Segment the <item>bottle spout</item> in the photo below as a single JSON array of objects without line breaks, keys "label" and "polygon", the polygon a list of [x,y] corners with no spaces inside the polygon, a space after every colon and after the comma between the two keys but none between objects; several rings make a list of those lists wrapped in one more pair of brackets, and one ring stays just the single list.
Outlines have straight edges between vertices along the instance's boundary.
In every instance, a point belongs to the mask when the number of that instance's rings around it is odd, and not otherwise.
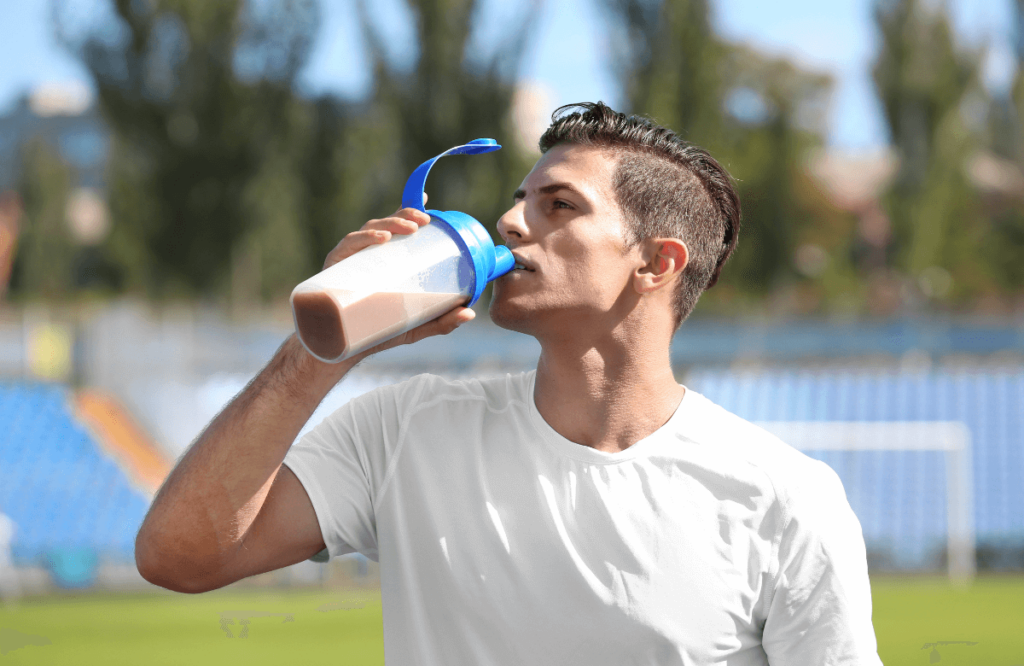
[{"label": "bottle spout", "polygon": [[494,248],[494,255],[495,261],[494,268],[488,278],[488,282],[506,274],[514,268],[515,260],[511,252],[506,246],[501,245]]}]

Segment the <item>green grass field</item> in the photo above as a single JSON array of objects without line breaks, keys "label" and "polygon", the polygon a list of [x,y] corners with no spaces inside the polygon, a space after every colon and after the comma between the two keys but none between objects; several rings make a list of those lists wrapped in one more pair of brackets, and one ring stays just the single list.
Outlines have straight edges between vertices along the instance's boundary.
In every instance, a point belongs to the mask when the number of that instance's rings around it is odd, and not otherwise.
[{"label": "green grass field", "polygon": [[[233,589],[196,596],[162,594],[117,596],[97,594],[30,599],[13,608],[0,608],[0,666],[11,664],[139,665],[272,664],[383,664],[380,598],[374,592],[276,591]],[[982,577],[967,591],[952,588],[940,578],[878,578],[873,581],[875,626],[882,660],[887,666],[920,664],[1005,666],[1024,665],[1024,577]],[[238,613],[291,614],[250,617],[245,638]],[[940,643],[971,640],[975,645]],[[225,615],[234,622],[222,626]]]}]

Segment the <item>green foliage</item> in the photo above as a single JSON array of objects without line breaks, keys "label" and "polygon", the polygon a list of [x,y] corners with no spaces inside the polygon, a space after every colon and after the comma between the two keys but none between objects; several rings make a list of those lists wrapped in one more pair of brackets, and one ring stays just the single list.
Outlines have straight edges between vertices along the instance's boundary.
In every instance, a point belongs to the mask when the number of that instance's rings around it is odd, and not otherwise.
[{"label": "green foliage", "polygon": [[[399,157],[387,165],[376,163],[386,177],[377,191],[389,193],[383,200],[399,202],[402,187],[409,173],[423,161],[453,146],[478,138],[501,138],[515,135],[509,112],[528,29],[536,15],[537,2],[526,3],[518,25],[509,26],[503,42],[494,46],[493,51],[470,59],[467,54],[473,16],[478,12],[479,0],[421,0],[411,4],[419,57],[411,71],[404,72],[389,61],[386,37],[376,32],[364,11],[363,25],[371,53],[376,85],[372,103],[375,117],[390,129],[381,139],[391,144],[388,153]],[[431,208],[465,210],[487,226],[496,239],[496,221],[508,208],[513,193],[531,167],[534,160],[511,141],[504,141],[503,150],[482,157],[442,160],[432,171],[427,185]],[[391,211],[379,211],[374,217]]]},{"label": "green foliage", "polygon": [[[90,70],[98,87],[100,106],[114,136],[107,183],[114,226],[106,249],[116,258],[126,287],[156,296],[230,294],[236,302],[281,298],[300,280],[319,269],[328,251],[347,233],[398,208],[403,181],[417,164],[453,145],[478,137],[510,135],[509,108],[532,5],[510,39],[482,61],[465,58],[476,0],[414,3],[416,42],[420,55],[411,73],[392,66],[385,55],[385,38],[375,33],[361,4],[375,75],[374,93],[367,101],[353,105],[334,98],[302,99],[295,90],[295,77],[306,60],[317,29],[318,5],[312,0],[207,3],[200,0],[115,1],[112,15],[80,31],[65,4],[57,8],[59,36]],[[492,228],[530,162],[514,145],[481,161],[450,160],[431,179],[432,205],[469,210]]]},{"label": "green foliage", "polygon": [[[998,287],[1004,294],[1019,294],[1024,287],[1024,231],[1024,188],[1018,188],[1011,196],[994,198],[986,203],[988,219],[981,251]],[[1008,94],[995,97],[990,108],[990,149],[994,154],[1006,158],[1022,179],[1024,172],[1024,0],[1017,0],[1013,3],[1015,50],[1017,70]]]},{"label": "green foliage", "polygon": [[[410,3],[413,61],[398,65],[391,37],[377,32],[368,0],[356,2],[374,79],[367,99],[303,98],[294,85],[316,37],[319,15],[317,0],[224,0],[113,0],[104,16],[75,17],[69,0],[60,1],[55,12],[59,36],[93,74],[103,115],[113,134],[107,182],[113,229],[102,248],[52,249],[28,227],[13,285],[25,292],[66,293],[81,288],[83,270],[105,285],[161,296],[230,295],[237,303],[283,298],[299,280],[319,270],[328,251],[348,232],[397,208],[403,183],[415,165],[451,146],[478,137],[514,137],[510,111],[528,29],[539,11],[539,0],[528,2],[501,42],[479,50],[470,43],[481,0],[417,0]],[[1024,287],[1024,193],[1008,200],[983,196],[969,174],[971,161],[986,147],[1024,171],[1024,75],[1019,71],[1011,93],[991,100],[979,83],[980,53],[959,48],[944,9],[922,0],[880,0],[874,12],[881,40],[873,74],[900,167],[894,182],[868,209],[844,210],[824,192],[811,167],[824,142],[825,113],[833,82],[829,77],[724,40],[712,30],[712,0],[606,0],[615,68],[630,111],[646,114],[710,150],[736,179],[744,220],[739,245],[718,286],[702,299],[699,311],[729,313],[753,309],[784,313],[894,313],[909,305],[969,308],[986,294],[1015,295]],[[480,157],[441,161],[428,182],[431,207],[469,211],[492,230],[535,157],[508,139],[503,151]],[[58,171],[39,156],[23,187],[30,220],[58,220],[64,194],[37,194],[56,185]],[[68,268],[30,268],[44,253]],[[866,234],[864,224],[891,227],[891,232]],[[1023,23],[1024,0],[1017,0],[1018,23]],[[989,119],[980,129],[971,114]]]},{"label": "green foliage", "polygon": [[711,29],[709,0],[606,0],[616,32],[618,73],[632,111],[648,115],[709,150],[734,176],[743,207],[743,228],[737,250],[718,286],[704,297],[697,311],[728,313],[751,309],[790,314],[825,312],[893,314],[917,308],[970,307],[986,294],[1020,292],[1024,193],[1010,206],[985,200],[969,174],[985,138],[977,118],[989,116],[997,151],[1021,163],[1024,138],[1019,119],[1024,117],[1024,79],[1019,72],[1011,103],[993,103],[978,80],[982,53],[959,48],[944,8],[918,0],[880,0],[875,13],[881,44],[872,70],[900,168],[880,201],[843,211],[822,189],[813,172],[815,156],[823,144],[824,112],[831,88],[829,78],[721,39]]},{"label": "green foliage", "polygon": [[11,276],[11,290],[16,294],[30,294],[49,299],[66,299],[74,287],[73,265],[76,249],[65,218],[65,208],[70,192],[70,171],[56,152],[40,141],[31,141],[25,147],[22,154],[21,180],[19,187],[24,209],[18,248]]},{"label": "green foliage", "polygon": [[83,31],[74,33],[66,5],[58,7],[58,31],[64,43],[76,53],[94,77],[103,114],[114,136],[108,183],[114,223],[109,245],[121,263],[128,285],[158,295],[205,293],[215,289],[227,275],[233,250],[253,236],[262,253],[274,255],[268,266],[273,279],[296,279],[309,267],[299,219],[306,193],[296,184],[295,165],[310,140],[309,104],[298,100],[292,89],[295,77],[306,58],[317,26],[318,6],[311,0],[285,0],[257,3],[166,0],[147,2],[116,0],[111,17]]},{"label": "green foliage", "polygon": [[941,126],[960,103],[971,85],[977,80],[978,55],[957,50],[947,14],[931,8],[920,0],[883,0],[876,6],[875,19],[881,38],[881,49],[877,55],[873,70],[874,77],[890,131],[893,145],[902,160],[897,186],[900,190],[914,192],[924,188]]},{"label": "green foliage", "polygon": [[618,76],[633,112],[648,115],[671,127],[693,142],[709,144],[720,132],[722,102],[726,83],[722,78],[729,52],[728,47],[714,33],[710,24],[710,8],[707,0],[608,0],[608,5],[622,30],[617,34]]},{"label": "green foliage", "polygon": [[[983,255],[985,215],[976,192],[965,172],[968,161],[980,148],[980,137],[965,120],[964,107],[973,100],[980,101],[983,94],[979,84],[980,54],[958,48],[947,15],[918,0],[888,0],[877,5],[875,16],[882,42],[872,71],[900,165],[898,173],[884,201],[893,226],[892,269],[907,277],[912,292],[923,291],[924,297],[966,305],[991,288],[991,268],[978,260]],[[929,287],[929,277],[939,274],[952,288],[937,290]]]},{"label": "green foliage", "polygon": [[828,76],[804,71],[781,59],[767,57],[748,48],[726,42],[712,31],[709,0],[606,0],[614,24],[622,26],[617,35],[618,77],[627,95],[630,112],[645,114],[680,133],[686,139],[709,150],[734,177],[743,209],[743,229],[737,251],[723,272],[719,285],[701,300],[703,310],[735,309],[739,300],[760,299],[795,281],[792,258],[803,233],[814,226],[820,214],[818,199],[796,196],[805,179],[804,164],[808,151],[822,143],[823,108],[832,84]]}]

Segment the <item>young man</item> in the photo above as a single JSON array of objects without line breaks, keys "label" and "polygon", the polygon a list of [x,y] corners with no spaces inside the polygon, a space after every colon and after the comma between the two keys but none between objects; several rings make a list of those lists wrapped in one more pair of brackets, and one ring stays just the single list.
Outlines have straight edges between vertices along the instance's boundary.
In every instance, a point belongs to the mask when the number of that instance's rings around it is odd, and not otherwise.
[{"label": "young man", "polygon": [[[497,226],[517,260],[517,269],[496,281],[490,313],[498,325],[535,336],[543,348],[536,371],[497,380],[450,382],[428,374],[366,394],[338,410],[293,447],[292,441],[325,394],[360,358],[333,365],[316,362],[291,336],[268,365],[189,449],[158,495],[137,539],[137,563],[146,579],[175,591],[200,592],[315,556],[359,552],[380,561],[386,657],[389,664],[623,665],[628,664],[878,664],[862,533],[834,472],[675,382],[670,365],[669,341],[704,289],[714,284],[737,239],[740,207],[726,172],[706,153],[645,119],[623,116],[600,104],[587,104],[557,118],[541,140],[542,155]],[[406,209],[347,236],[327,258],[328,264],[430,222],[426,214]],[[461,307],[383,347],[449,332],[473,315]]]}]

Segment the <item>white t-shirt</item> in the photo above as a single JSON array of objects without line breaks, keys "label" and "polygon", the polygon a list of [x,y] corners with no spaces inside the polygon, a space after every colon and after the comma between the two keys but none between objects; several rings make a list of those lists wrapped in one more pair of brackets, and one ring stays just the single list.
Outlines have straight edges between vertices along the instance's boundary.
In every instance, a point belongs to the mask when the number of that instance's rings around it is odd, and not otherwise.
[{"label": "white t-shirt", "polygon": [[380,563],[386,661],[390,665],[626,666],[633,665],[880,665],[871,618],[871,601],[862,531],[835,472],[689,389],[671,420],[654,433],[619,454],[602,452],[564,439],[542,419],[533,400],[535,372],[492,380],[448,381],[428,374],[370,392],[341,407],[291,448],[284,461],[308,492],[331,557],[357,551]]}]

